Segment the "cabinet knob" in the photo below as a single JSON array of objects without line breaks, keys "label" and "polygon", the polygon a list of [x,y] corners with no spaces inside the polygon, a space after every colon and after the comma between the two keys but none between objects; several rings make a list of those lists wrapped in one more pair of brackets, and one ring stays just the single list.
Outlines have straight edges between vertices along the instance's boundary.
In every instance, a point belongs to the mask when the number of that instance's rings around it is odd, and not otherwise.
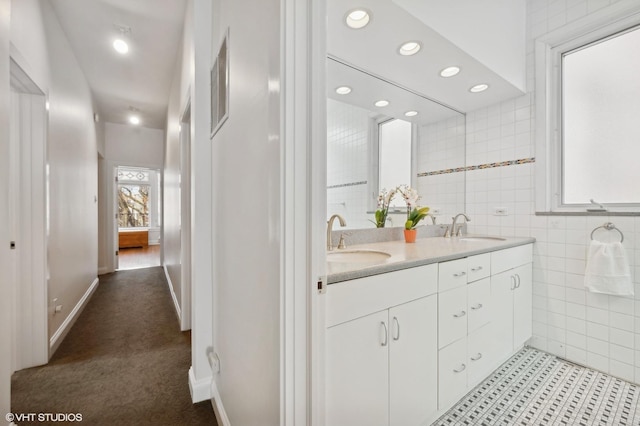
[{"label": "cabinet knob", "polygon": [[454,369],[453,372],[456,373],[460,373],[466,369],[466,365],[465,364],[461,364],[461,365],[458,369]]},{"label": "cabinet knob", "polygon": [[453,314],[453,315],[455,318],[459,318],[465,316],[466,314],[466,312],[465,311],[461,311],[461,312],[457,314]]}]

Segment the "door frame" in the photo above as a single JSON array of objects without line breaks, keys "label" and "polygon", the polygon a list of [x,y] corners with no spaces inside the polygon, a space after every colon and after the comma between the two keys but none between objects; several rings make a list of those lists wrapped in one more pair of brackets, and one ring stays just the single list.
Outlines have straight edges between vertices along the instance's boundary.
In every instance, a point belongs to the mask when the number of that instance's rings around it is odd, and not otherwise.
[{"label": "door frame", "polygon": [[48,119],[46,94],[12,56],[10,62],[11,99],[10,150],[11,161],[10,170],[10,216],[11,240],[15,242],[15,247],[12,251],[12,271],[13,280],[11,316],[13,345],[11,369],[13,371],[48,363],[50,355],[48,312],[55,310],[55,301],[48,303],[48,262],[47,258],[48,212],[48,161],[47,138]]}]

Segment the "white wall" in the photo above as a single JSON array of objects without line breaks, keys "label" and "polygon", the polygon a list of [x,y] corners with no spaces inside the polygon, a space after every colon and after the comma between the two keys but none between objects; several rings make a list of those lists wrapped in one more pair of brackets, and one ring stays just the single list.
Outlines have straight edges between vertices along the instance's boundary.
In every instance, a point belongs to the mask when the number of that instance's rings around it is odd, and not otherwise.
[{"label": "white wall", "polygon": [[281,78],[280,61],[280,1],[216,0],[213,12],[213,51],[216,53],[226,29],[230,29],[229,49],[230,61],[230,105],[229,118],[212,140],[213,154],[212,158],[214,213],[215,227],[213,240],[215,257],[214,276],[214,347],[220,358],[221,372],[214,378],[231,425],[280,425],[280,271],[282,242],[281,237],[281,150],[280,93],[278,89]]},{"label": "white wall", "polygon": [[163,149],[164,131],[160,129],[155,129],[130,125],[111,123],[104,123],[105,137],[105,160],[119,165],[136,166],[161,169],[163,164]]},{"label": "white wall", "polygon": [[49,241],[48,249],[49,271],[48,296],[49,304],[54,297],[63,307],[62,312],[53,316],[53,306],[49,307],[49,333],[50,337],[57,331],[97,277],[97,147],[91,93],[85,78],[71,50],[67,40],[48,2],[31,0],[13,2],[11,31],[12,52],[18,63],[48,95],[50,104],[49,117],[48,148],[50,196]]},{"label": "white wall", "polygon": [[[10,98],[9,49],[10,27],[10,0],[0,0],[0,241],[10,241],[9,216],[9,155],[10,137],[9,133],[10,113]],[[10,413],[11,398],[10,394],[11,378],[11,363],[12,341],[10,328],[12,323],[10,316],[11,308],[11,299],[7,297],[0,297],[0,339],[3,343],[0,347],[0,413]],[[0,244],[0,294],[7,295],[12,294],[11,259],[11,253],[7,244]],[[4,420],[0,420],[0,424],[9,424]]]},{"label": "white wall", "polygon": [[[533,346],[636,383],[640,383],[640,218],[609,216],[535,216],[534,195],[535,170],[533,162],[471,171],[467,172],[467,212],[471,214],[470,231],[483,234],[532,236],[537,239],[534,252]],[[533,42],[535,38],[586,16],[606,16],[609,8],[624,2],[581,0],[551,3],[529,0],[527,12],[527,95],[467,114],[467,165],[474,165],[530,158],[534,157],[534,136],[535,118],[533,105],[535,92]],[[613,222],[625,235],[624,245],[628,254],[635,286],[635,299],[593,294],[585,291],[583,281],[587,249],[592,229],[608,221]],[[509,216],[493,216],[494,207],[507,207]],[[598,235],[600,239],[618,237],[605,232]],[[640,7],[637,1],[625,2]]]},{"label": "white wall", "polygon": [[164,265],[177,303],[183,329],[190,328],[191,318],[181,311],[190,306],[190,301],[182,301],[183,287],[183,278],[188,277],[190,265],[183,265],[183,256],[188,247],[183,247],[183,233],[189,233],[188,220],[190,206],[183,203],[184,191],[189,189],[187,185],[190,177],[190,170],[183,170],[184,157],[181,136],[181,132],[190,132],[190,126],[181,127],[181,120],[190,99],[190,88],[193,69],[193,26],[192,21],[193,5],[190,1],[187,6],[182,45],[176,61],[167,114],[168,119],[165,143],[164,172],[164,228]]}]

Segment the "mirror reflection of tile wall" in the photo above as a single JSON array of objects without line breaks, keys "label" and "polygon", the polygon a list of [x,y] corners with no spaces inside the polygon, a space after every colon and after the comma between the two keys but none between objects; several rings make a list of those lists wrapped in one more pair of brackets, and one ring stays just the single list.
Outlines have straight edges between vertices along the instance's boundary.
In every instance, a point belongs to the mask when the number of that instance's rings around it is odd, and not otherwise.
[{"label": "mirror reflection of tile wall", "polygon": [[330,99],[327,99],[327,218],[336,213],[341,215],[345,218],[348,228],[354,229],[374,227],[367,216],[368,201],[371,196],[368,189],[370,155],[369,138],[369,118],[370,112],[364,109]]},{"label": "mirror reflection of tile wall", "polygon": [[[370,228],[375,227],[370,221],[374,216],[369,212],[377,195],[371,189],[369,179],[372,174],[369,169],[372,158],[369,133],[371,112],[362,108],[330,99],[327,99],[327,218],[334,213],[342,215],[347,223],[347,228],[353,229]],[[422,197],[421,204],[429,206],[438,218],[438,223],[449,223],[451,216],[465,210],[465,116],[459,115],[436,123],[420,125],[418,129],[417,166],[416,188]],[[405,220],[395,215],[390,215],[391,222],[386,226],[402,226]]]}]

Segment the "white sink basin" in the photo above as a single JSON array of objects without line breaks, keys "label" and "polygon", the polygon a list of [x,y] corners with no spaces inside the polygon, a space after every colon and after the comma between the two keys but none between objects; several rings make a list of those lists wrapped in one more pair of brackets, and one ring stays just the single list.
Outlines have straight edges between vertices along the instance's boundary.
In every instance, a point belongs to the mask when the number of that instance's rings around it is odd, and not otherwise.
[{"label": "white sink basin", "polygon": [[373,250],[338,250],[336,251],[327,252],[327,262],[346,263],[381,263],[388,259],[391,255],[385,252]]},{"label": "white sink basin", "polygon": [[483,236],[467,236],[465,237],[461,237],[460,236],[459,241],[470,242],[479,242],[500,241],[504,241],[507,239],[499,237]]}]

